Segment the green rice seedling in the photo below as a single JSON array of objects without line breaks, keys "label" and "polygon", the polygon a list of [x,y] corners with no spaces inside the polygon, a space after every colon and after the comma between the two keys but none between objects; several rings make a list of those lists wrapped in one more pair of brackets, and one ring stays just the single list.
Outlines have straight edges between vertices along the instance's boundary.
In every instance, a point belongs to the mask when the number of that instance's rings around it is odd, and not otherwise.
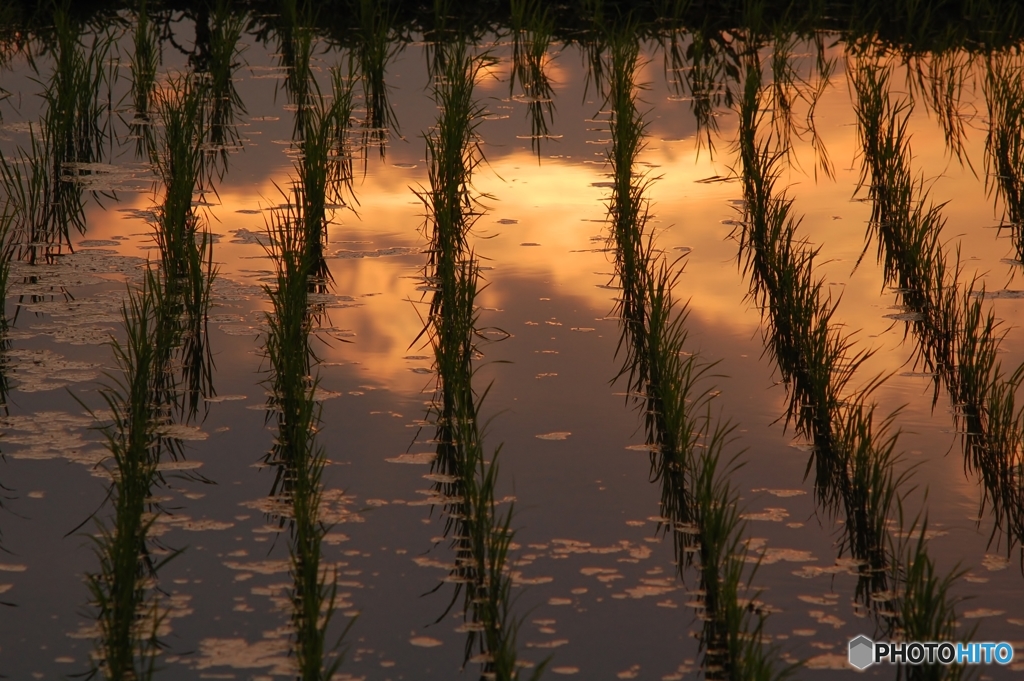
[{"label": "green rice seedling", "polygon": [[[901,515],[903,500],[908,495],[911,470],[895,471],[901,459],[896,449],[899,433],[892,430],[896,414],[891,414],[878,422],[875,415],[875,406],[863,394],[843,407],[836,424],[838,450],[842,452],[848,481],[842,500],[847,525],[841,549],[866,566],[857,585],[857,598],[863,602],[878,601],[878,594],[888,592],[891,573],[882,568],[893,568],[895,559],[890,550],[890,523]],[[888,629],[898,625],[899,620],[883,614]]]},{"label": "green rice seedling", "polygon": [[[895,597],[903,639],[909,641],[970,641],[977,627],[973,627],[970,631],[958,633],[955,606],[959,600],[950,593],[956,581],[967,572],[958,566],[948,573],[941,573],[927,551],[927,519],[919,523],[912,523],[908,535],[908,540],[900,549],[903,554],[900,587]],[[904,666],[900,671],[908,680],[960,679],[968,676],[967,669],[960,665],[943,666],[938,664],[926,664],[918,666]]]},{"label": "green rice seedling", "polygon": [[531,145],[540,160],[541,141],[549,136],[549,123],[553,124],[555,111],[553,98],[554,94],[546,69],[549,48],[554,30],[554,18],[549,8],[545,7],[537,0],[513,0],[512,5],[512,37],[513,43],[512,72],[510,80],[510,96],[514,93],[517,79],[522,86],[522,101],[527,104],[528,116],[531,122]]},{"label": "green rice seedling", "polygon": [[778,649],[764,645],[762,638],[765,615],[757,604],[756,596],[746,599],[741,593],[750,591],[750,582],[757,570],[747,570],[748,554],[743,537],[744,523],[740,517],[738,492],[729,481],[738,466],[735,459],[722,461],[723,449],[731,438],[732,425],[713,421],[709,410],[693,417],[703,422],[703,447],[690,449],[695,526],[699,528],[698,547],[706,622],[703,639],[705,673],[709,678],[774,680],[788,678],[796,669],[795,665],[779,666]]},{"label": "green rice seedling", "polygon": [[658,253],[648,230],[648,179],[633,170],[643,145],[645,124],[637,106],[635,76],[640,59],[635,38],[619,35],[609,39],[610,63],[606,66],[612,145],[609,154],[615,180],[609,205],[610,241],[615,246],[616,275],[623,292],[617,305],[623,332],[618,349],[627,355],[619,377],[629,374],[630,394],[642,401],[647,443],[651,450],[652,479],[662,482],[661,514],[671,520],[664,529],[672,531],[680,576],[690,567],[698,567],[704,600],[703,667],[708,678],[784,678],[793,670],[778,665],[778,652],[762,645],[763,614],[748,605],[739,592],[749,585],[738,498],[728,479],[738,466],[735,457],[721,465],[723,451],[731,442],[732,425],[713,418],[714,391],[707,385],[715,366],[686,351],[686,306],[677,312],[672,293],[682,270]]},{"label": "green rice seedling", "polygon": [[268,228],[270,243],[268,250],[276,265],[276,285],[265,287],[274,308],[267,316],[265,352],[271,366],[269,409],[277,418],[278,436],[267,461],[277,467],[278,473],[271,494],[288,500],[291,513],[291,559],[294,588],[292,617],[295,634],[295,650],[299,678],[314,681],[332,678],[342,662],[341,656],[329,661],[354,621],[350,622],[335,645],[328,644],[327,635],[335,611],[336,583],[322,559],[322,541],[330,528],[320,518],[323,487],[322,476],[327,452],[315,441],[322,410],[315,397],[318,380],[310,375],[315,360],[310,347],[311,318],[308,303],[309,282],[313,265],[306,243],[307,233],[299,206],[291,205],[274,213]]},{"label": "green rice seedling", "polygon": [[1020,83],[1024,71],[1018,56],[1005,53],[995,53],[988,60],[984,89],[988,112],[989,128],[986,139],[985,154],[989,170],[986,176],[986,188],[1002,201],[1004,210],[1004,221],[1009,222],[1018,261],[1024,262],[1024,175],[1021,170],[1024,165],[1024,147],[1019,132],[1024,126],[1024,86]]},{"label": "green rice seedling", "polygon": [[[478,413],[485,394],[478,396],[473,387],[474,359],[478,354],[478,314],[475,301],[479,288],[479,264],[468,244],[468,234],[479,214],[478,201],[471,188],[472,172],[480,160],[473,133],[482,110],[473,99],[473,84],[485,58],[469,56],[463,44],[439,45],[445,70],[435,86],[435,97],[441,109],[440,121],[426,137],[430,187],[416,193],[426,206],[431,253],[424,275],[435,287],[422,334],[433,348],[437,383],[430,413],[436,428],[437,457],[432,468],[438,476],[436,501],[446,507],[445,531],[456,553],[456,566],[447,580],[457,584],[446,614],[463,595],[465,617],[471,621],[465,645],[465,662],[477,656],[483,660],[482,676],[507,681],[520,678],[516,645],[521,620],[515,617],[507,558],[514,533],[512,529],[513,507],[499,513],[495,492],[498,479],[500,446],[487,460]],[[531,679],[539,679],[544,663],[534,669]]]},{"label": "green rice seedling", "polygon": [[112,342],[115,358],[124,376],[100,390],[105,403],[112,414],[112,421],[104,430],[113,465],[111,497],[114,508],[113,525],[98,520],[98,534],[94,537],[95,551],[100,562],[99,571],[86,576],[100,630],[94,673],[101,673],[109,679],[149,679],[153,677],[160,645],[157,634],[162,617],[150,583],[161,566],[177,554],[172,553],[161,561],[155,561],[148,550],[148,533],[158,515],[150,511],[153,485],[157,482],[161,448],[160,428],[165,418],[160,386],[168,370],[162,359],[165,349],[172,341],[161,318],[166,291],[158,273],[148,269],[142,291],[131,291],[122,310],[127,337],[126,343]]},{"label": "green rice seedling", "polygon": [[953,264],[948,262],[939,236],[943,225],[940,207],[926,207],[927,196],[919,183],[911,180],[909,144],[906,136],[907,114],[903,104],[891,102],[888,92],[889,71],[867,58],[854,78],[860,129],[865,159],[862,184],[871,178],[870,196],[873,202],[872,234],[878,239],[879,259],[884,260],[887,283],[898,286],[900,298],[913,315],[907,326],[916,341],[917,361],[936,374],[936,400],[940,383],[946,388],[962,433],[966,469],[981,474],[985,492],[982,509],[990,502],[997,529],[1005,531],[1010,547],[1020,539],[1021,518],[1017,477],[1018,445],[1011,439],[1018,426],[1009,423],[1016,384],[1008,384],[995,359],[1002,336],[991,311],[984,308],[982,291],[976,291],[975,281],[962,285],[959,252]]},{"label": "green rice seedling", "polygon": [[371,0],[355,0],[354,5],[357,27],[355,47],[352,54],[362,87],[363,100],[366,111],[364,121],[364,145],[377,145],[383,161],[388,138],[392,131],[399,133],[399,122],[390,101],[386,76],[388,65],[401,49],[402,43],[393,39],[392,26],[394,22],[394,16],[387,3],[375,2]]},{"label": "green rice seedling", "polygon": [[160,60],[159,35],[150,17],[146,0],[141,0],[138,7],[133,32],[133,51],[130,64],[132,83],[131,95],[135,113],[132,124],[132,132],[137,138],[137,155],[149,159],[154,152],[155,141],[150,118],[152,110],[157,71]]}]

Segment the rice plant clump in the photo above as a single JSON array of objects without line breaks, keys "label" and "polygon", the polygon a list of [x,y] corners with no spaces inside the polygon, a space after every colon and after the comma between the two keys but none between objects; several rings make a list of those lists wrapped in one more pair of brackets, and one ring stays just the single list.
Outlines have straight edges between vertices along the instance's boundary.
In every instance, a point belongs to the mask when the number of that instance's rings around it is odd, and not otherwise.
[{"label": "rice plant clump", "polygon": [[100,563],[98,572],[88,574],[86,579],[99,627],[96,669],[111,679],[152,679],[160,646],[158,631],[163,617],[151,584],[157,572],[177,551],[157,561],[150,552],[148,534],[159,513],[151,499],[153,486],[157,483],[162,447],[161,427],[167,422],[163,386],[169,368],[163,360],[173,339],[166,334],[167,325],[160,319],[166,290],[158,272],[149,269],[142,290],[131,290],[122,312],[127,337],[124,343],[115,340],[111,343],[122,378],[112,378],[113,382],[100,390],[112,421],[103,430],[112,465],[108,470],[112,479],[110,497],[115,515],[112,523],[98,519],[98,532],[93,538],[95,551]]},{"label": "rice plant clump", "polygon": [[[473,99],[473,84],[486,58],[469,56],[464,44],[438,45],[445,71],[437,77],[434,96],[441,110],[439,121],[426,140],[430,187],[417,193],[427,209],[430,251],[424,277],[435,285],[423,333],[433,349],[437,381],[431,413],[436,426],[437,458],[433,466],[443,479],[437,483],[437,501],[447,509],[446,530],[456,552],[456,566],[448,580],[457,584],[452,603],[463,593],[465,616],[472,622],[467,628],[464,662],[480,660],[484,677],[507,681],[520,678],[516,645],[521,620],[513,613],[512,583],[506,560],[514,534],[512,527],[513,505],[501,513],[495,494],[498,482],[500,446],[486,457],[483,429],[477,418],[483,397],[473,389],[474,358],[478,356],[478,314],[475,301],[479,288],[479,264],[469,245],[468,235],[480,212],[471,184],[472,173],[480,161],[474,133],[482,109]],[[534,669],[531,679],[539,678],[547,662]]]},{"label": "rice plant clump", "polygon": [[651,449],[652,477],[662,482],[661,514],[672,520],[665,529],[673,534],[680,577],[691,567],[698,571],[704,624],[701,640],[704,673],[710,678],[783,679],[794,670],[779,664],[777,649],[763,645],[762,633],[764,614],[742,595],[752,579],[740,515],[738,493],[728,480],[739,465],[735,457],[724,459],[724,450],[731,445],[733,426],[714,417],[713,403],[716,393],[708,383],[716,366],[687,351],[686,305],[677,311],[673,293],[682,270],[655,250],[653,233],[648,230],[649,200],[646,195],[649,181],[634,169],[645,139],[643,115],[638,110],[635,77],[639,64],[637,42],[629,35],[613,36],[608,46],[610,61],[606,68],[612,145],[608,155],[615,179],[609,207],[610,241],[615,247],[616,275],[622,291],[617,310],[623,330],[618,349],[626,354],[620,376],[629,376],[630,394],[641,395],[648,445]]}]

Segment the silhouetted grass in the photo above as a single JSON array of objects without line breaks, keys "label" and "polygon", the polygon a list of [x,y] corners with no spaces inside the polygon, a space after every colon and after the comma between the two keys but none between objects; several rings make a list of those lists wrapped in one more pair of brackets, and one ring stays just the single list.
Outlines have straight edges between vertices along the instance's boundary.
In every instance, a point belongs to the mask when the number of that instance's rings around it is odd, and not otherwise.
[{"label": "silhouetted grass", "polygon": [[[468,234],[479,213],[478,198],[472,190],[472,173],[481,160],[474,133],[482,108],[473,98],[473,85],[486,58],[470,56],[463,43],[436,45],[444,71],[437,74],[433,93],[441,111],[436,127],[426,136],[430,186],[417,193],[427,209],[430,255],[424,274],[434,289],[423,333],[433,349],[437,382],[431,412],[436,426],[437,458],[432,468],[445,478],[437,484],[437,501],[447,509],[446,530],[456,554],[456,566],[448,579],[457,585],[449,610],[462,593],[466,618],[475,626],[468,627],[464,663],[480,655],[483,677],[507,681],[520,678],[516,645],[521,620],[515,617],[507,559],[514,532],[512,528],[513,504],[502,513],[496,495],[500,446],[486,457],[483,429],[477,419],[483,396],[473,391],[474,359],[478,354],[478,316],[475,301],[479,286],[479,265],[468,243]],[[536,667],[530,678],[539,678],[547,662]]]},{"label": "silhouetted grass", "polygon": [[103,430],[114,467],[108,469],[112,479],[110,493],[114,514],[112,525],[98,519],[98,534],[93,537],[100,570],[86,576],[100,631],[93,675],[100,673],[107,679],[152,679],[161,645],[157,633],[163,617],[151,582],[159,568],[178,553],[174,552],[159,562],[151,557],[147,536],[160,511],[153,508],[152,487],[157,483],[162,444],[161,427],[167,422],[164,385],[170,369],[165,360],[174,338],[163,318],[166,290],[158,272],[149,269],[142,290],[130,290],[123,308],[123,323],[128,336],[124,344],[112,340],[115,359],[124,378],[115,378],[100,391],[113,419]]},{"label": "silhouetted grass", "polygon": [[[896,287],[900,300],[912,315],[906,326],[915,341],[916,361],[935,374],[935,400],[941,385],[947,390],[962,437],[966,468],[980,475],[985,490],[981,511],[990,506],[996,530],[1005,533],[1008,550],[1024,537],[1024,516],[1021,512],[1020,441],[1014,438],[1024,427],[1014,401],[1020,370],[1007,376],[996,357],[1003,334],[975,281],[962,282],[959,252],[952,264],[945,253],[940,235],[944,222],[940,206],[930,205],[921,181],[911,178],[908,126],[910,107],[904,100],[893,101],[888,91],[892,68],[880,64],[877,56],[863,55],[852,74],[864,157],[861,185],[870,182],[869,193],[873,207],[869,236],[877,239],[879,258],[883,262],[887,285]],[[989,81],[990,105],[998,118],[1013,117],[1011,87],[990,71]],[[1005,134],[993,129],[988,139],[989,155],[1007,154]],[[992,125],[1006,125],[1005,119]]]},{"label": "silhouetted grass", "polygon": [[389,87],[386,80],[387,66],[403,46],[392,29],[394,18],[389,4],[370,0],[352,0],[357,26],[352,54],[361,83],[365,109],[363,138],[365,147],[372,144],[379,146],[381,160],[384,160],[387,141],[391,134],[399,132],[398,120],[389,98]]},{"label": "silhouetted grass", "polygon": [[335,613],[336,581],[323,561],[322,542],[330,527],[321,520],[320,510],[323,492],[322,476],[327,453],[316,440],[322,409],[316,398],[318,379],[311,375],[315,360],[310,347],[311,316],[309,306],[309,282],[314,264],[306,243],[307,234],[300,207],[292,205],[273,212],[268,230],[271,245],[267,248],[276,266],[276,285],[265,287],[274,308],[268,315],[264,350],[271,366],[269,409],[277,421],[277,436],[274,447],[266,460],[277,468],[277,476],[271,494],[290,505],[291,568],[294,585],[292,619],[295,632],[295,652],[299,678],[308,681],[330,680],[342,663],[342,656],[329,661],[354,621],[350,622],[334,645],[327,642],[328,629]]},{"label": "silhouetted grass", "polygon": [[[867,354],[853,351],[853,343],[829,322],[835,308],[813,276],[814,250],[795,241],[795,221],[790,215],[791,201],[774,193],[777,153],[771,151],[771,137],[759,142],[760,111],[762,64],[753,50],[748,62],[740,118],[739,151],[744,184],[745,206],[741,254],[751,279],[751,297],[760,304],[769,327],[765,337],[791,395],[790,419],[794,410],[810,410],[819,416],[809,423],[796,416],[797,431],[815,443],[813,457],[817,460],[819,496],[829,507],[841,511],[845,517],[843,548],[862,564],[856,596],[874,610],[882,626],[891,631],[905,628],[904,613],[880,605],[899,598],[923,612],[943,612],[943,618],[917,619],[919,640],[944,640],[953,637],[954,603],[947,588],[958,576],[954,573],[943,578],[944,588],[933,588],[934,569],[926,570],[921,566],[932,565],[922,542],[909,555],[899,532],[903,531],[903,503],[908,491],[909,472],[897,473],[896,433],[891,432],[895,414],[878,421],[870,395],[880,382],[877,378],[856,389],[848,387]],[[782,232],[772,226],[786,224]],[[905,535],[914,535],[913,525]],[[788,295],[798,291],[795,301]],[[941,668],[943,674],[956,672]]]},{"label": "silhouetted grass", "polygon": [[678,309],[672,294],[682,270],[655,249],[653,234],[648,228],[648,179],[636,171],[636,161],[645,143],[645,123],[637,105],[635,76],[640,65],[637,42],[628,34],[608,37],[608,62],[602,66],[608,92],[606,105],[611,111],[609,160],[614,174],[613,191],[609,205],[610,241],[615,245],[616,277],[622,291],[616,308],[623,328],[618,350],[626,356],[620,376],[629,375],[630,394],[643,400],[647,444],[651,449],[652,477],[662,482],[661,514],[672,520],[665,529],[672,532],[681,577],[691,565],[699,570],[704,624],[701,640],[704,673],[710,678],[779,679],[788,676],[794,668],[780,666],[777,649],[764,645],[762,631],[765,614],[745,595],[754,571],[749,569],[738,492],[729,480],[740,464],[724,452],[732,443],[734,426],[714,416],[714,389],[710,383],[715,365],[687,351],[686,305]]},{"label": "silhouetted grass", "polygon": [[542,141],[549,136],[549,124],[553,124],[555,109],[553,100],[554,92],[546,69],[554,26],[552,11],[539,0],[511,0],[511,17],[513,49],[510,84],[510,95],[514,95],[516,80],[522,88],[522,100],[527,106],[528,117],[531,123],[531,146],[540,159]]}]

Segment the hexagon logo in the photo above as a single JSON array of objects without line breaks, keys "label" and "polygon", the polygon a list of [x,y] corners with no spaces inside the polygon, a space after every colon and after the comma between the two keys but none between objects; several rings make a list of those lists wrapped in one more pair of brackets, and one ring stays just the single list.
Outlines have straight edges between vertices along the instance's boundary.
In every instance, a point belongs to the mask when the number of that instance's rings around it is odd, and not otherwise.
[{"label": "hexagon logo", "polygon": [[874,644],[872,640],[863,635],[861,635],[849,641],[848,659],[850,664],[858,670],[863,670],[874,663]]}]

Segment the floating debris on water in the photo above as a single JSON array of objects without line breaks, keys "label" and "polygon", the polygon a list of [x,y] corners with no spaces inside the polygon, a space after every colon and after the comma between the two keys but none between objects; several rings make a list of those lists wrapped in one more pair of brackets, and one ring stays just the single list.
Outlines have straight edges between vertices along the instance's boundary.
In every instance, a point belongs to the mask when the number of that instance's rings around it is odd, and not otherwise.
[{"label": "floating debris on water", "polygon": [[804,490],[798,489],[780,489],[758,488],[753,488],[751,491],[755,493],[760,492],[766,492],[774,496],[782,498],[786,498],[804,495],[808,493]]},{"label": "floating debris on water", "polygon": [[987,608],[980,608],[972,610],[966,611],[961,615],[967,619],[977,619],[991,617],[995,617],[1003,615],[1007,611]]},{"label": "floating debris on water", "polygon": [[434,638],[426,636],[417,636],[409,639],[409,643],[414,646],[425,648],[430,648],[443,645],[443,642]]},{"label": "floating debris on water", "polygon": [[746,520],[760,521],[779,522],[789,517],[789,513],[787,509],[783,508],[777,508],[769,507],[758,513],[743,513],[740,517]]},{"label": "floating debris on water", "polygon": [[424,465],[432,463],[437,457],[436,452],[423,452],[421,453],[410,453],[402,454],[398,456],[385,459],[388,463],[409,464]]},{"label": "floating debris on water", "polygon": [[982,566],[984,567],[989,571],[999,571],[1007,568],[1010,563],[1009,559],[995,554],[986,554],[982,561]]}]

